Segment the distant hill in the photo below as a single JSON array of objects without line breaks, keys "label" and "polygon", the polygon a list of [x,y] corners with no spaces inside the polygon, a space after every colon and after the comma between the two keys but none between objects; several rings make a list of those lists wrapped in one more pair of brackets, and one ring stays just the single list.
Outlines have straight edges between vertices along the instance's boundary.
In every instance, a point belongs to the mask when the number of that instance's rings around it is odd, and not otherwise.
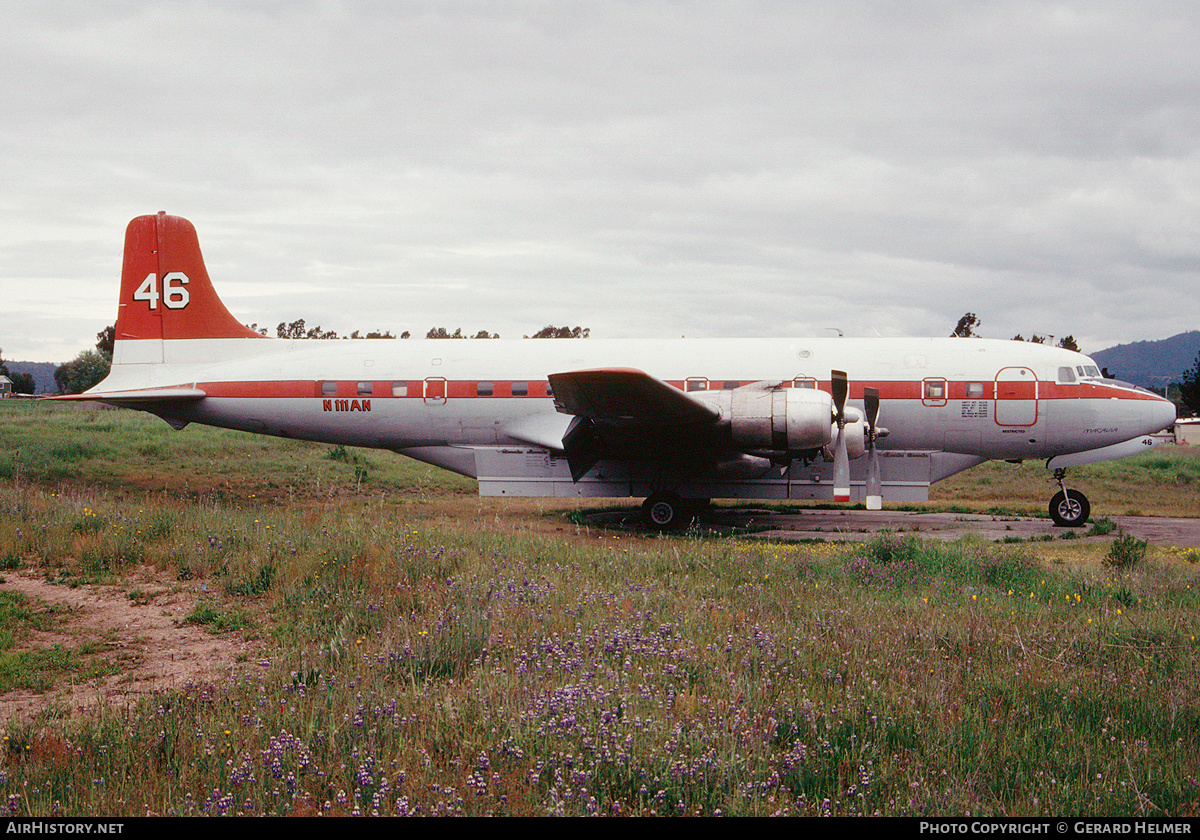
[{"label": "distant hill", "polygon": [[31,374],[35,381],[35,393],[54,393],[58,390],[54,378],[54,373],[59,365],[51,362],[37,362],[15,361],[5,359],[4,363],[11,372]]},{"label": "distant hill", "polygon": [[1148,388],[1164,388],[1172,383],[1181,381],[1183,372],[1191,368],[1200,352],[1200,331],[1190,331],[1157,341],[1143,341],[1115,346],[1089,355],[1115,378]]}]

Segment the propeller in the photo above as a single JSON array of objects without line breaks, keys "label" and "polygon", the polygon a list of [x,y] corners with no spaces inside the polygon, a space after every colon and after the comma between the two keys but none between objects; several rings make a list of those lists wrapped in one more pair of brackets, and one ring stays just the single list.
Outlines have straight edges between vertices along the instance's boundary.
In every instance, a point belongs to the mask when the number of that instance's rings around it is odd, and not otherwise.
[{"label": "propeller", "polygon": [[886,435],[887,431],[876,427],[880,406],[878,389],[871,387],[864,387],[864,402],[867,424],[867,445],[869,454],[866,495],[866,510],[882,510],[881,473],[876,441],[877,436]]},{"label": "propeller", "polygon": [[848,391],[848,378],[846,372],[834,370],[831,373],[831,393],[836,411],[834,419],[838,429],[835,445],[834,468],[834,502],[850,501],[849,461],[845,431],[846,420],[845,407]]}]

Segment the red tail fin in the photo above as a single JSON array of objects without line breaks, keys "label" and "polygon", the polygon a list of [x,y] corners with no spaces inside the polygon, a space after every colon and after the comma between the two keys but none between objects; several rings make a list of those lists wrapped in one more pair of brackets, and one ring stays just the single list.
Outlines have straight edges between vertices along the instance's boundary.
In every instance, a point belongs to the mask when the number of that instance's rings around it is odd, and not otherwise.
[{"label": "red tail fin", "polygon": [[134,218],[129,224],[126,233],[119,309],[116,324],[116,340],[149,339],[258,338],[262,336],[240,323],[226,308],[213,289],[202,258],[195,229],[186,219],[161,213]]}]

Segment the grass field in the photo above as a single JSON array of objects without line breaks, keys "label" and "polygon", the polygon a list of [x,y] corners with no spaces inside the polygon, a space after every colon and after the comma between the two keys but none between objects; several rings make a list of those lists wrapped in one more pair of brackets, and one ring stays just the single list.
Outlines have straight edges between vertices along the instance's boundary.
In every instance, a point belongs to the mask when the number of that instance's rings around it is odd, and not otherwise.
[{"label": "grass field", "polygon": [[[791,545],[690,533],[666,537],[579,527],[565,515],[583,502],[477,499],[471,482],[392,455],[188,427],[181,433],[140,414],[11,401],[0,404],[0,562],[7,574],[33,574],[70,586],[104,584],[140,596],[135,573],[152,568],[196,601],[188,620],[221,635],[257,638],[263,651],[218,681],[194,683],[79,715],[55,709],[7,725],[0,794],[13,815],[268,814],[1035,815],[1039,814],[1194,815],[1200,807],[1199,571],[1195,553],[1134,544],[1117,558],[1096,541],[996,544],[968,539],[947,545],[884,533],[861,543]],[[1072,471],[1073,480],[1093,497],[1093,514],[1195,515],[1200,459],[1185,450],[1159,450],[1136,459]],[[0,600],[0,687],[84,681],[114,662],[83,643],[59,647],[53,665],[29,661],[29,634],[73,619],[18,598]],[[937,486],[931,506],[1043,512],[1048,488],[1041,468],[985,465]]]}]

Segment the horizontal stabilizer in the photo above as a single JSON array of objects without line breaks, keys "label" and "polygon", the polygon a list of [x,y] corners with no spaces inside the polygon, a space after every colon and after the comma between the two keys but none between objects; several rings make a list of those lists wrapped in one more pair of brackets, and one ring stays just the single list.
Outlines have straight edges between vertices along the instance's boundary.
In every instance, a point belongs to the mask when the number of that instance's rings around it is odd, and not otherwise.
[{"label": "horizontal stabilizer", "polygon": [[168,387],[101,392],[89,391],[84,393],[51,397],[47,399],[66,400],[96,401],[120,405],[131,405],[140,404],[193,401],[205,398],[207,393],[199,389],[186,387]]}]

